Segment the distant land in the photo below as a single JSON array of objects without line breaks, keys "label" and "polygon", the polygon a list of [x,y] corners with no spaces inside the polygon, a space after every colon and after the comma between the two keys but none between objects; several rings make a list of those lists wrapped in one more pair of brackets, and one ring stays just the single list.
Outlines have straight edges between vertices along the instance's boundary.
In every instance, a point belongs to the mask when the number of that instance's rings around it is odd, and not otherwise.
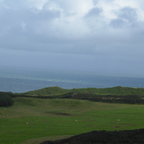
[{"label": "distant land", "polygon": [[26,68],[17,68],[11,67],[13,68],[7,67],[0,67],[0,91],[10,92],[14,92],[15,93],[31,91],[39,89],[46,87],[50,87],[57,86],[65,89],[82,88],[107,88],[119,86],[126,87],[139,87],[144,88],[144,78],[132,77],[117,76],[113,76],[95,73],[87,72],[80,72],[68,71],[50,70]]},{"label": "distant land", "polygon": [[46,99],[73,99],[86,100],[98,102],[115,103],[135,104],[144,104],[144,88],[135,88],[116,86],[118,87],[106,88],[83,88],[75,89],[77,88],[71,89],[63,89],[59,87],[49,87],[33,91],[26,92],[22,93],[17,93],[5,92],[5,94],[7,94],[14,98],[17,97],[35,98]]},{"label": "distant land", "polygon": [[120,95],[118,96],[133,95],[144,96],[144,88],[138,88],[126,87],[116,86],[118,87],[104,88],[80,88],[68,89],[64,89],[56,86],[54,87],[48,87],[32,91],[21,93],[24,94],[32,96],[58,96],[66,94],[77,94],[77,93],[82,94],[86,94],[103,95]]}]

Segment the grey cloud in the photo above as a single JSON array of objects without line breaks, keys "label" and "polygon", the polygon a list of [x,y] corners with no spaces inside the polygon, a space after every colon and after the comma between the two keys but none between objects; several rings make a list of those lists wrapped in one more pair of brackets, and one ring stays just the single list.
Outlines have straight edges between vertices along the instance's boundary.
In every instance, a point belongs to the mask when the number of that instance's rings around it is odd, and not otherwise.
[{"label": "grey cloud", "polygon": [[126,7],[122,8],[115,13],[117,17],[116,19],[112,19],[110,23],[111,26],[115,28],[130,27],[138,27],[140,23],[138,20],[137,11],[136,9],[129,7]]},{"label": "grey cloud", "polygon": [[96,5],[97,4],[99,0],[93,0],[94,5]]},{"label": "grey cloud", "polygon": [[[135,68],[139,68],[142,74],[143,66],[142,68],[143,55],[144,23],[138,20],[137,9],[129,7],[125,7],[117,10],[115,13],[116,18],[111,20],[109,24],[109,15],[108,17],[102,12],[106,10],[97,7],[93,7],[85,16],[81,17],[74,12],[72,16],[72,12],[68,10],[68,3],[62,2],[59,0],[51,0],[51,2],[55,2],[61,10],[57,9],[51,10],[47,9],[46,4],[41,11],[30,7],[22,6],[22,0],[19,1],[15,0],[16,1],[7,0],[7,7],[0,6],[0,64],[21,66],[22,65],[27,66],[44,67],[53,68],[74,69],[85,70],[90,69],[94,71],[112,71],[119,71],[124,73],[125,70],[131,70],[135,71]],[[82,33],[78,38],[77,36],[81,30],[85,31],[86,28],[86,33]],[[82,28],[80,31],[77,27],[79,24]],[[53,23],[56,19],[59,23]],[[95,2],[95,6],[98,6],[96,0]],[[74,35],[72,38],[70,34]]]},{"label": "grey cloud", "polygon": [[49,10],[43,9],[39,11],[38,10],[35,12],[30,12],[31,14],[29,18],[32,20],[32,19],[40,21],[42,20],[45,21],[60,17],[60,11],[56,10]]},{"label": "grey cloud", "polygon": [[12,0],[14,1],[9,0],[5,0],[1,2],[0,1],[1,5],[5,6],[3,7],[11,8],[15,8],[19,7],[19,9],[22,5],[21,4],[22,1],[18,0]]},{"label": "grey cloud", "polygon": [[97,7],[95,7],[90,10],[89,11],[86,15],[85,17],[94,17],[99,16],[99,15],[102,11],[102,9]]},{"label": "grey cloud", "polygon": [[[39,42],[41,43],[45,41],[51,41],[53,33],[52,34],[51,25],[52,27],[51,22],[52,20],[59,17],[60,16],[60,12],[59,11],[51,10],[47,10],[35,11],[32,9],[27,9],[23,7],[24,8],[18,9],[8,9],[3,7],[1,10],[0,21],[0,32],[1,30],[0,39],[0,46],[1,48],[20,49],[34,49],[31,47],[36,47],[38,46],[34,44]],[[48,36],[49,34],[49,38],[45,33],[45,31],[49,31]],[[39,30],[41,34],[38,33]],[[40,46],[44,44],[39,44]]]},{"label": "grey cloud", "polygon": [[28,24],[28,25],[31,24],[35,26],[34,24],[37,24],[37,22],[39,23],[41,21],[49,21],[60,16],[60,12],[59,11],[51,10],[44,10],[35,12],[30,9],[26,9],[24,8],[20,10],[21,9],[16,10],[12,9],[8,9],[4,8],[3,9],[0,16],[0,27],[3,31],[3,27],[6,27],[7,30],[10,30],[11,27],[15,27],[16,25],[21,23],[24,22]]},{"label": "grey cloud", "polygon": [[100,27],[102,27],[106,24],[105,23],[103,20],[103,15],[102,17],[103,9],[98,7],[93,7],[95,8],[90,9],[86,15],[84,17],[85,24],[87,25],[90,30],[92,35],[94,34],[95,36],[95,34],[100,35],[104,34],[103,33],[103,29],[102,31]]},{"label": "grey cloud", "polygon": [[121,9],[120,10],[118,14],[118,17],[122,19],[126,20],[130,22],[137,21],[137,14],[136,9],[129,7],[125,7]]},{"label": "grey cloud", "polygon": [[125,22],[121,19],[113,19],[112,21],[111,19],[110,25],[115,28],[122,28],[124,26]]}]

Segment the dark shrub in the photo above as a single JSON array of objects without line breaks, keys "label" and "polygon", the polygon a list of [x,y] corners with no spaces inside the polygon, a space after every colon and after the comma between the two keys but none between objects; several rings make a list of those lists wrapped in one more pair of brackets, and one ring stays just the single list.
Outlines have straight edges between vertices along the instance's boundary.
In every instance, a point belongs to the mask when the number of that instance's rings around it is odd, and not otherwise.
[{"label": "dark shrub", "polygon": [[11,93],[1,92],[0,93],[0,106],[9,106],[13,105],[14,102],[11,96]]}]

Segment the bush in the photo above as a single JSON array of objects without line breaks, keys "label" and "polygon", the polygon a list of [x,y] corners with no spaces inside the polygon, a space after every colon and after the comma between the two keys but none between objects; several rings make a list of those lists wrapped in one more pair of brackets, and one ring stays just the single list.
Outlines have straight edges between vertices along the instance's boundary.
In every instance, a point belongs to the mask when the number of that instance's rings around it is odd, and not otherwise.
[{"label": "bush", "polygon": [[11,96],[11,93],[1,92],[0,93],[0,107],[5,106],[9,106],[13,105],[14,102]]}]

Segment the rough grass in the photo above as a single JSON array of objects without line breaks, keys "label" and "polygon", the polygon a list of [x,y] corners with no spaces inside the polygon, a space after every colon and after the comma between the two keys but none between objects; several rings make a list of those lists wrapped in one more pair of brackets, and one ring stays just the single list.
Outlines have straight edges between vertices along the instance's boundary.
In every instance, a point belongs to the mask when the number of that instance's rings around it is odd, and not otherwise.
[{"label": "rough grass", "polygon": [[100,103],[87,101],[83,100],[65,99],[44,99],[22,98],[14,98],[15,102],[13,106],[5,108],[3,107],[0,108],[0,127],[3,131],[0,131],[0,143],[4,144],[21,143],[25,141],[25,144],[29,141],[35,141],[34,143],[36,144],[36,141],[40,142],[40,140],[44,141],[46,137],[50,137],[54,139],[59,139],[59,136],[69,136],[83,133],[95,130],[106,130],[110,131],[115,130],[128,130],[133,129],[144,128],[143,118],[144,112],[144,105],[134,105],[118,104]]},{"label": "rough grass", "polygon": [[23,94],[25,94],[33,96],[57,96],[69,93],[84,93],[100,95],[133,95],[144,96],[144,88],[136,88],[126,87],[116,86],[118,87],[102,88],[81,88],[75,89],[77,88],[71,89],[63,89],[59,87],[49,87],[33,91],[30,91]]},{"label": "rough grass", "polygon": [[62,88],[55,86],[57,87],[49,87],[37,90],[33,91],[30,91],[23,94],[26,94],[36,96],[56,96],[57,95],[66,93],[70,91],[71,90],[66,89],[62,89]]},{"label": "rough grass", "polygon": [[45,137],[41,138],[33,139],[28,140],[21,143],[19,144],[39,144],[44,141],[48,141],[49,140],[50,141],[59,140],[71,137],[70,135],[66,136],[59,136]]}]

